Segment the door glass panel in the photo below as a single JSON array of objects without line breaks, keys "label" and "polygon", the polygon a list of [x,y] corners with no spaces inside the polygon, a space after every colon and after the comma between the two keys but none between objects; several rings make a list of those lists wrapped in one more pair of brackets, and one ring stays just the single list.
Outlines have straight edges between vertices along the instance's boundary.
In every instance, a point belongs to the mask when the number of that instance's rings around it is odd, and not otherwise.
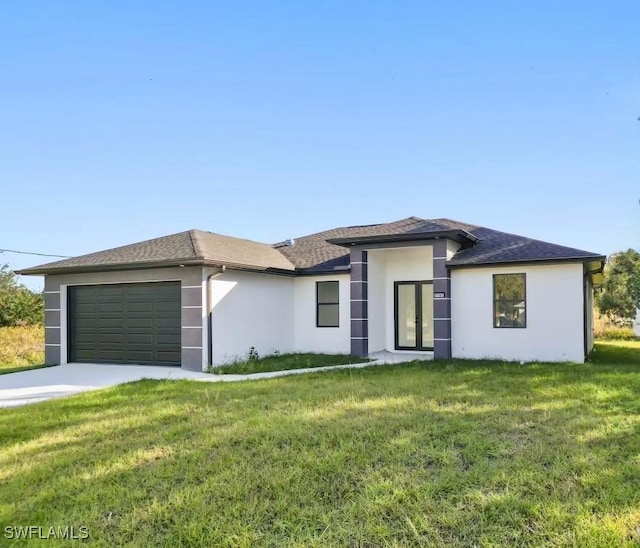
[{"label": "door glass panel", "polygon": [[398,346],[416,348],[416,286],[413,284],[399,284],[397,287],[397,316]]},{"label": "door glass panel", "polygon": [[422,284],[421,288],[422,290],[422,347],[431,348],[434,346],[434,331],[433,327],[434,323],[433,318],[433,284]]}]

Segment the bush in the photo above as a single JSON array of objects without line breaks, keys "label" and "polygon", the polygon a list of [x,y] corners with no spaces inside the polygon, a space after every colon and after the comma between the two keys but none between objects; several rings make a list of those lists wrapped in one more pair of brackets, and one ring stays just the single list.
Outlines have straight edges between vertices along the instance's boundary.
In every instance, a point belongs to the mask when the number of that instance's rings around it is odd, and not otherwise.
[{"label": "bush", "polygon": [[4,327],[34,325],[42,325],[44,320],[44,294],[33,292],[23,285],[18,283],[16,274],[8,268],[8,265],[3,265],[0,269],[0,327]]}]

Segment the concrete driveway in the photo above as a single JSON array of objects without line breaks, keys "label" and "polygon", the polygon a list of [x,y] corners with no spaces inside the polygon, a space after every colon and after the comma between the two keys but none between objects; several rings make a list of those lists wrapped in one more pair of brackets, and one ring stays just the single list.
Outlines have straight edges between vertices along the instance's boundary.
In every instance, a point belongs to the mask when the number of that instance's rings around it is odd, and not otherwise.
[{"label": "concrete driveway", "polygon": [[69,395],[135,381],[145,378],[156,379],[174,379],[213,380],[210,374],[186,371],[178,367],[79,364],[75,363],[0,375],[0,407],[12,407]]}]

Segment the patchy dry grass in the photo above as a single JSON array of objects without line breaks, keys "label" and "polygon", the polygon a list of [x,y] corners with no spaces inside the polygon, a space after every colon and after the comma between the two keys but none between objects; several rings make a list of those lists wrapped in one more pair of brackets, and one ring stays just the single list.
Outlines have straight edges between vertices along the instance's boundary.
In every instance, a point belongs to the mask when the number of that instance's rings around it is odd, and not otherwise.
[{"label": "patchy dry grass", "polygon": [[597,309],[594,309],[594,335],[597,339],[610,340],[632,340],[637,339],[631,326],[622,326],[613,321],[605,315],[600,315]]},{"label": "patchy dry grass", "polygon": [[44,328],[41,326],[34,326],[30,327],[0,327],[0,374],[9,373],[41,366],[44,361]]},{"label": "patchy dry grass", "polygon": [[[144,381],[56,401],[0,411],[0,534],[7,525],[87,526],[92,546],[539,546],[631,546],[640,543],[640,341],[599,343],[590,364],[511,364],[487,361],[419,362],[238,383]],[[70,543],[51,541],[46,545],[66,547]]]}]

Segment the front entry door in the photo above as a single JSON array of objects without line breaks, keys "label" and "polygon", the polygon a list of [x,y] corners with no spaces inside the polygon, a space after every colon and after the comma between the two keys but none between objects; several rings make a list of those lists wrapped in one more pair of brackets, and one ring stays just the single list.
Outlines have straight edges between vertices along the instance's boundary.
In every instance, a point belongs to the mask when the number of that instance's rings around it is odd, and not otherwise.
[{"label": "front entry door", "polygon": [[420,282],[395,282],[395,350],[433,350],[433,282],[418,281]]}]

